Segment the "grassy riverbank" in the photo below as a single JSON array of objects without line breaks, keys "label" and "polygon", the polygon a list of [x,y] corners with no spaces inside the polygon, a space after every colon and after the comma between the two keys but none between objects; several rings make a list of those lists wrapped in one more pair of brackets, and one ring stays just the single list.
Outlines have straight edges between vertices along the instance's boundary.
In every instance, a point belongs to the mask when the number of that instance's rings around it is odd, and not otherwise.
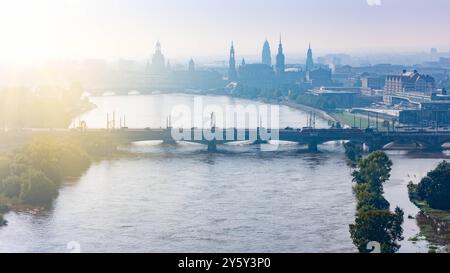
[{"label": "grassy riverbank", "polygon": [[333,112],[330,112],[329,115],[333,117],[335,120],[339,121],[342,125],[346,125],[350,127],[363,128],[361,129],[379,127],[377,128],[381,131],[389,129],[385,126],[383,126],[385,122],[389,122],[381,118],[378,119],[378,126],[377,125],[377,119],[372,117],[371,116],[368,120],[367,116],[366,116],[359,114],[350,113],[349,111],[337,111]]}]

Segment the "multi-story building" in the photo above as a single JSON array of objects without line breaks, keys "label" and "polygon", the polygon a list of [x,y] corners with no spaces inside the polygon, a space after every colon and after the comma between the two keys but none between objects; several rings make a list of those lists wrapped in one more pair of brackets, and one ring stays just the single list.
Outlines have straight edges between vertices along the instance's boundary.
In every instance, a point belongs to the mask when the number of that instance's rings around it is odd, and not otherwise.
[{"label": "multi-story building", "polygon": [[328,86],[332,86],[333,85],[331,69],[319,68],[318,69],[312,70],[306,72],[306,81],[310,83],[314,87]]},{"label": "multi-story building", "polygon": [[371,75],[365,75],[361,77],[361,85],[363,89],[367,89],[369,90],[373,89],[378,90],[382,90],[385,86],[385,82],[386,78],[381,76]]},{"label": "multi-story building", "polygon": [[420,105],[420,109],[414,110],[405,110],[401,111],[399,119],[400,123],[409,125],[422,126],[437,126],[441,127],[450,125],[450,96],[446,95],[438,95],[434,94],[431,101],[423,102]]},{"label": "multi-story building", "polygon": [[435,79],[429,75],[425,75],[419,74],[417,70],[413,72],[407,72],[405,69],[402,74],[398,75],[390,75],[386,77],[385,84],[385,95],[400,93],[421,93],[426,95],[430,95],[436,92]]},{"label": "multi-story building", "polygon": [[264,64],[245,64],[244,60],[239,68],[239,82],[247,86],[262,87],[273,87],[275,84],[275,75],[274,71],[270,65]]}]

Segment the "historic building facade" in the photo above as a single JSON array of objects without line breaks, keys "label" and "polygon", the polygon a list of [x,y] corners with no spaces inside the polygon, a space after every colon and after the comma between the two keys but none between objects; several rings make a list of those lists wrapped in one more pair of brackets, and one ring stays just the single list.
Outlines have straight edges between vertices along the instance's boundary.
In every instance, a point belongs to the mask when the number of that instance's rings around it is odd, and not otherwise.
[{"label": "historic building facade", "polygon": [[385,86],[384,90],[386,94],[407,93],[421,93],[425,95],[430,95],[436,92],[435,79],[431,76],[419,74],[418,71],[408,72],[405,69],[402,74],[398,75],[390,75],[386,77]]}]

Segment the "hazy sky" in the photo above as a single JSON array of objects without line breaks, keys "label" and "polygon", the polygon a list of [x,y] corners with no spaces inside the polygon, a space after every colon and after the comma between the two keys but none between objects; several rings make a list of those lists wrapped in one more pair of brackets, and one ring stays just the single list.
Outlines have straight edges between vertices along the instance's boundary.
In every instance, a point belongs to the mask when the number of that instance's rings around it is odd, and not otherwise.
[{"label": "hazy sky", "polygon": [[120,58],[141,59],[148,57],[153,51],[156,40],[160,40],[165,54],[171,58],[182,58],[204,56],[226,56],[231,40],[235,42],[239,54],[259,54],[265,37],[270,40],[273,52],[280,32],[282,35],[286,51],[293,54],[305,52],[310,40],[316,52],[343,52],[400,49],[411,50],[437,47],[446,52],[450,47],[450,0],[445,0],[0,0],[0,61],[97,58],[114,59]]}]

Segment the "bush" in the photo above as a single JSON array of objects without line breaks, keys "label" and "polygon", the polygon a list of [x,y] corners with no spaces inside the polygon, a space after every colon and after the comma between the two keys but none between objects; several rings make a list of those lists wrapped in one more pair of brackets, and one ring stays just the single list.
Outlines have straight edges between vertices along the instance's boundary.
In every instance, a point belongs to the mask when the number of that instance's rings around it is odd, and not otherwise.
[{"label": "bush", "polygon": [[13,175],[3,179],[0,183],[0,194],[4,195],[4,196],[12,198],[17,197],[20,195],[21,189],[22,180],[17,176]]},{"label": "bush", "polygon": [[20,195],[20,199],[25,203],[33,205],[48,205],[56,198],[58,194],[58,190],[57,185],[50,180],[43,172],[34,170],[29,170],[22,178],[23,182]]},{"label": "bush", "polygon": [[0,214],[3,214],[9,211],[9,209],[7,205],[0,203]]},{"label": "bush", "polygon": [[65,137],[40,137],[36,138],[28,145],[22,149],[8,156],[0,156],[0,197],[11,198],[16,198],[25,203],[32,205],[47,205],[51,203],[58,194],[58,189],[65,177],[78,177],[91,165],[91,156],[109,156],[116,153],[120,140],[114,137],[108,137],[100,139],[90,136],[81,134],[79,135],[72,135]]},{"label": "bush", "polygon": [[350,161],[355,162],[359,161],[362,157],[363,152],[363,148],[361,144],[356,143],[352,142],[348,142],[344,144],[345,152],[347,157]]},{"label": "bush", "polygon": [[9,174],[10,169],[11,161],[8,157],[0,156],[0,180],[8,176]]},{"label": "bush", "polygon": [[6,219],[5,221],[2,214],[0,214],[0,226],[6,225]]},{"label": "bush", "polygon": [[55,156],[57,160],[57,165],[60,172],[64,177],[74,177],[79,176],[81,172],[85,171],[90,165],[90,160],[87,154],[74,144],[68,144],[60,147],[58,152]]},{"label": "bush", "polygon": [[427,202],[431,208],[445,210],[450,210],[450,163],[445,161],[440,163],[436,169],[428,173],[421,181],[417,186],[416,193],[419,199],[423,200]]}]

